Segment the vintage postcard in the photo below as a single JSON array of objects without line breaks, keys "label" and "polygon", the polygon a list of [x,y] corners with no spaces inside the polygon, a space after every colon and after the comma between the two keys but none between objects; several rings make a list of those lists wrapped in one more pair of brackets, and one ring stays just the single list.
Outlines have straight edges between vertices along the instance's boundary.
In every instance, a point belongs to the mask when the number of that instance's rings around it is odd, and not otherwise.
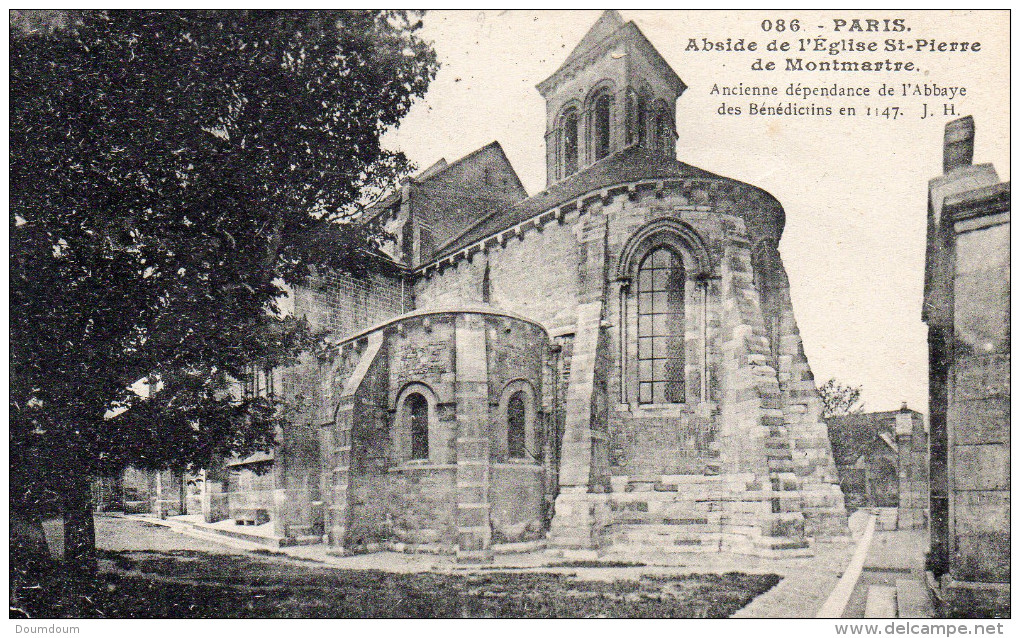
[{"label": "vintage postcard", "polygon": [[97,619],[430,618],[814,618],[787,631],[882,634],[1004,633],[1010,623],[1010,13],[997,10],[526,11],[236,10],[12,10],[10,16],[10,623],[17,633],[108,631]]}]

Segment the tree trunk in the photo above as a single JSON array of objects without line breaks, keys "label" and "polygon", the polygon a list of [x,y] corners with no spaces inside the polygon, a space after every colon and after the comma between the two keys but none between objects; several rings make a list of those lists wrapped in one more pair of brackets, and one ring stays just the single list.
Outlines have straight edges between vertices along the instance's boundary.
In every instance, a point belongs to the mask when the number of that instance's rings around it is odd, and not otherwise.
[{"label": "tree trunk", "polygon": [[27,514],[15,511],[13,504],[10,516],[10,552],[13,563],[15,557],[24,558],[25,562],[34,562],[42,558],[50,559],[50,553],[43,528],[41,519],[35,514]]},{"label": "tree trunk", "polygon": [[95,527],[90,482],[86,477],[70,479],[63,494],[64,514],[64,555],[65,565],[70,569],[86,573],[92,573],[96,571]]}]

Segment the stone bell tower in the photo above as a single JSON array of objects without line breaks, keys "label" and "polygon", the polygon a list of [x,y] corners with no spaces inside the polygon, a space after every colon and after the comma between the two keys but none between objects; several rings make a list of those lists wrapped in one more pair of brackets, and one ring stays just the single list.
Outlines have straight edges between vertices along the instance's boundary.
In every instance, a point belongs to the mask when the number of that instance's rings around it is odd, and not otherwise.
[{"label": "stone bell tower", "polygon": [[641,145],[670,159],[675,158],[676,142],[675,102],[687,87],[632,21],[625,24],[616,10],[605,12],[574,49],[556,72],[536,87],[547,102],[546,144],[547,148],[547,185],[558,182],[613,153],[633,145]]}]

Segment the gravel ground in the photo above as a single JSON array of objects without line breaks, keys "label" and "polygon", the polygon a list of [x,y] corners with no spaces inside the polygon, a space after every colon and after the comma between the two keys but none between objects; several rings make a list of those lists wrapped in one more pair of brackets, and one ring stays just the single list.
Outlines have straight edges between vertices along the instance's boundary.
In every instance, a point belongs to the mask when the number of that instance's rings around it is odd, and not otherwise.
[{"label": "gravel ground", "polygon": [[96,543],[98,549],[113,551],[143,551],[147,550],[163,552],[174,551],[199,551],[217,554],[246,554],[246,551],[210,541],[195,538],[178,533],[164,526],[153,523],[118,517],[101,515],[96,517]]},{"label": "gravel ground", "polygon": [[531,571],[501,569],[479,572],[420,571],[412,573],[374,569],[350,569],[268,551],[249,551],[190,536],[153,522],[101,515],[95,520],[101,572],[96,576],[76,574],[54,564],[18,577],[12,602],[11,617],[50,618],[589,618],[722,618],[732,615],[781,580],[776,574],[720,573],[624,573],[639,568],[623,567],[615,579],[584,578],[577,573],[615,571],[607,565],[589,568],[588,564]]}]

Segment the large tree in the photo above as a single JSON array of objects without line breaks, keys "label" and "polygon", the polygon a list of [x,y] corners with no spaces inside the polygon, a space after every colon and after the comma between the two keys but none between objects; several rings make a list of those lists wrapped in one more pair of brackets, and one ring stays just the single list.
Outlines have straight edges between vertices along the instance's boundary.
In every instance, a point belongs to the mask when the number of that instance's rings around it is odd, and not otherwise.
[{"label": "large tree", "polygon": [[[274,406],[256,397],[239,397],[227,391],[230,380],[243,378],[254,368],[284,364],[303,343],[297,324],[274,315],[283,283],[300,284],[312,264],[357,269],[359,252],[372,240],[363,226],[351,222],[360,197],[407,173],[407,159],[380,147],[380,136],[399,121],[435,75],[438,63],[430,45],[419,37],[420,14],[394,11],[85,11],[63,20],[65,28],[28,33],[12,24],[10,60],[11,406],[11,504],[14,515],[36,517],[52,493],[65,515],[65,552],[72,564],[87,568],[95,562],[89,487],[91,477],[114,474],[129,464],[154,469],[202,466],[221,455],[269,448],[274,442]],[[336,221],[330,233],[310,232],[315,226]],[[330,237],[330,245],[306,241],[310,235]]]}]

